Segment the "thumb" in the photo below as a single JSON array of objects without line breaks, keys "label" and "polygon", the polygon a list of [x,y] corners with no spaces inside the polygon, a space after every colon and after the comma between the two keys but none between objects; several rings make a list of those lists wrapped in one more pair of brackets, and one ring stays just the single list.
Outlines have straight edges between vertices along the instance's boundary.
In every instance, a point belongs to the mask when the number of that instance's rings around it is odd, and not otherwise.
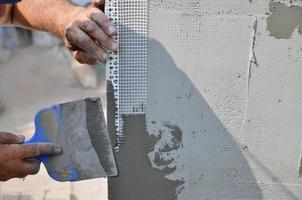
[{"label": "thumb", "polygon": [[11,133],[5,132],[0,132],[0,143],[5,144],[22,144],[24,142],[25,138],[24,136],[20,135],[16,135]]},{"label": "thumb", "polygon": [[26,144],[20,145],[17,151],[17,155],[18,157],[23,159],[27,158],[31,158],[36,157],[42,155],[58,155],[62,153],[63,149],[59,145],[52,143],[35,143],[31,144]]}]

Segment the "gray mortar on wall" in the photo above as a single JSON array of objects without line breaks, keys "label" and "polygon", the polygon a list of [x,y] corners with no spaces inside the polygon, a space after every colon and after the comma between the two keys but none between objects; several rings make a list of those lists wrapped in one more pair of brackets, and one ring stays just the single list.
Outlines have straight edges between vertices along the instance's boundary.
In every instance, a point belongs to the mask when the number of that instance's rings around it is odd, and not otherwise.
[{"label": "gray mortar on wall", "polygon": [[[119,172],[119,177],[110,177],[108,181],[109,199],[112,200],[132,200],[136,199],[153,200],[172,200],[176,198],[175,189],[183,182],[179,181],[172,181],[165,179],[166,175],[171,173],[176,170],[172,168],[165,168],[165,170],[160,171],[152,167],[147,155],[152,149],[158,138],[148,135],[146,128],[146,119],[145,115],[137,115],[133,116],[124,116],[124,133],[127,139],[125,141],[119,153],[115,154]],[[115,110],[113,94],[111,85],[108,82],[108,96],[107,94],[108,102],[108,126],[109,132],[112,137],[112,141],[115,141],[114,114]],[[166,160],[162,162],[166,165]]]},{"label": "gray mortar on wall", "polygon": [[267,29],[270,33],[270,35],[278,39],[290,39],[293,33],[296,29],[297,28],[299,33],[302,35],[302,7],[300,6],[294,5],[288,6],[284,3],[277,2],[272,0],[269,4],[270,15],[267,19]]}]

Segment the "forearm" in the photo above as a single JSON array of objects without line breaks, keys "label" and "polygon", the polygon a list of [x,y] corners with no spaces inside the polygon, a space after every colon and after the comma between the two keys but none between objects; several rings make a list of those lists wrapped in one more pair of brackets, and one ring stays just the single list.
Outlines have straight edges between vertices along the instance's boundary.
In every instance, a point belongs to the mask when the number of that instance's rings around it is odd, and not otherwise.
[{"label": "forearm", "polygon": [[84,8],[77,6],[73,4],[68,0],[23,0],[21,3],[15,4],[13,8],[11,13],[12,17],[12,24],[15,25],[24,27],[32,29],[40,30],[50,32],[58,36],[63,37],[65,29],[67,25],[75,15]]},{"label": "forearm", "polygon": [[8,4],[2,5],[0,3],[0,25],[3,24],[10,24],[12,19],[12,5]]}]

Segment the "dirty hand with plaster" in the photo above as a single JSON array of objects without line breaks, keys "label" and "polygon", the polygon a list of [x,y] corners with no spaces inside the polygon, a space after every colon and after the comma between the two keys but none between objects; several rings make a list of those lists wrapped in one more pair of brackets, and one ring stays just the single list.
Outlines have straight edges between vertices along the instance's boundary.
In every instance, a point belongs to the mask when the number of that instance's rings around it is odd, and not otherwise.
[{"label": "dirty hand with plaster", "polygon": [[48,143],[23,144],[26,137],[4,132],[0,132],[0,181],[6,181],[12,178],[23,178],[29,175],[38,174],[40,167],[40,161],[34,158],[41,155],[58,155],[62,153],[62,148],[56,144]]},{"label": "dirty hand with plaster", "polygon": [[65,42],[67,47],[71,50],[73,55],[80,63],[84,63],[93,64],[97,61],[105,63],[108,58],[107,50],[116,51],[118,47],[116,42],[113,37],[117,31],[105,14],[101,10],[99,5],[103,5],[104,1],[98,1],[98,4],[93,4],[99,7],[92,7],[84,9],[77,14],[76,15],[67,26],[65,30]]},{"label": "dirty hand with plaster", "polygon": [[118,47],[117,43],[113,37],[117,31],[105,14],[102,11],[104,3],[104,0],[93,0],[93,6],[86,8],[74,4],[69,1],[55,0],[23,0],[13,5],[11,4],[0,4],[0,24],[6,24],[19,26],[27,28],[50,32],[56,35],[64,40],[65,44],[69,49],[74,57],[76,59],[81,63],[94,64],[97,62],[105,63],[108,57],[107,50],[116,51]]}]

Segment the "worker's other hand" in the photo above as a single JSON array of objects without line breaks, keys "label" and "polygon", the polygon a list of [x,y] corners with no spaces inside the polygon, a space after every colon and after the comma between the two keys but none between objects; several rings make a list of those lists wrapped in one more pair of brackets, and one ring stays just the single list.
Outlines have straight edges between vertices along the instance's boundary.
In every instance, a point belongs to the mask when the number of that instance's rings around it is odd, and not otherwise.
[{"label": "worker's other hand", "polygon": [[74,17],[72,19],[65,30],[65,41],[66,45],[71,51],[75,59],[81,63],[94,64],[98,61],[102,63],[105,63],[108,57],[107,50],[116,51],[118,46],[113,36],[115,35],[117,31],[105,14],[98,8],[94,7],[90,7],[86,9],[83,9]]},{"label": "worker's other hand", "polygon": [[29,175],[38,173],[40,168],[40,161],[34,158],[35,157],[41,155],[56,155],[61,154],[62,148],[56,144],[48,143],[23,144],[24,140],[24,136],[19,136],[9,133],[0,132],[0,181],[6,181],[12,178],[23,178]]}]

